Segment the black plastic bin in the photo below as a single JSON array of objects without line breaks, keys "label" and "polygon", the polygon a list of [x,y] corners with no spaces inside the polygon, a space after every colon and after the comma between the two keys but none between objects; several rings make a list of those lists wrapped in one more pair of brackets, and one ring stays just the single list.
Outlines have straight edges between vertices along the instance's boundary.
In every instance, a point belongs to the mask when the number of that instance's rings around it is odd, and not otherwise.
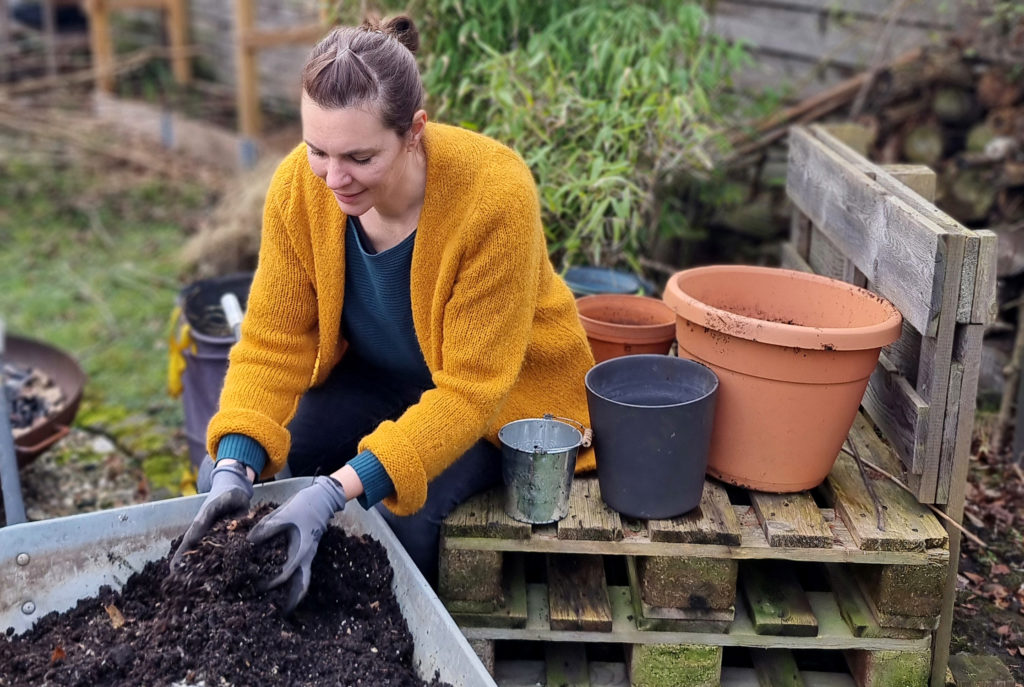
[{"label": "black plastic bin", "polygon": [[603,499],[611,508],[630,517],[652,519],[670,518],[684,514],[699,505],[704,485],[718,383],[716,374],[707,367],[692,360],[649,354],[613,358],[594,366],[585,377],[599,483]]},{"label": "black plastic bin", "polygon": [[182,289],[178,298],[182,323],[188,325],[190,337],[195,346],[184,349],[185,366],[182,375],[182,397],[185,420],[185,429],[191,463],[197,468],[206,454],[206,433],[209,422],[216,410],[227,369],[229,352],[235,341],[220,304],[221,297],[228,292],[235,293],[244,311],[253,273],[240,273],[197,281]]}]

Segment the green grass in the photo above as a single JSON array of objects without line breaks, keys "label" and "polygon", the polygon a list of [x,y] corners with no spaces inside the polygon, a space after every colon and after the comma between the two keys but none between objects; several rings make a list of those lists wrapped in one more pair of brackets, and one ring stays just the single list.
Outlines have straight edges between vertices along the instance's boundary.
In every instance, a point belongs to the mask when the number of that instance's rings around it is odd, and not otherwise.
[{"label": "green grass", "polygon": [[[168,323],[181,283],[177,255],[195,215],[212,200],[209,192],[191,181],[170,181],[58,148],[42,151],[33,148],[33,143],[0,136],[0,314],[8,331],[40,339],[65,350],[77,358],[89,378],[78,422],[117,435],[116,426],[130,423],[136,431],[153,432],[146,446],[160,444],[158,451],[166,451],[166,437],[181,428],[181,403],[167,394]],[[145,417],[148,429],[139,430],[138,418]]]}]

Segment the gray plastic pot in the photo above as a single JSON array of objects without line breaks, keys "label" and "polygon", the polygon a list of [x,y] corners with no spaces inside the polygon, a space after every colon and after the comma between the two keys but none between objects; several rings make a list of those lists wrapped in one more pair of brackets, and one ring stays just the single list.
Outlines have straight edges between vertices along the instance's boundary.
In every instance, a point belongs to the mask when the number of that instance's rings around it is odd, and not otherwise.
[{"label": "gray plastic pot", "polygon": [[702,494],[718,386],[717,375],[707,367],[695,361],[662,355],[631,355],[608,360],[591,368],[585,379],[599,482],[603,499],[613,509],[629,517],[657,519],[679,516],[698,506]]}]

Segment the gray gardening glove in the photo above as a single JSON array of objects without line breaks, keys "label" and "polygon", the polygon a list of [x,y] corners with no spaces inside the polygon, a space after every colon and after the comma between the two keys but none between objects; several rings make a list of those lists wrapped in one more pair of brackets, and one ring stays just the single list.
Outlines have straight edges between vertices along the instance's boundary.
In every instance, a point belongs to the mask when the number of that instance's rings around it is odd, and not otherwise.
[{"label": "gray gardening glove", "polygon": [[183,538],[171,561],[171,572],[179,570],[187,552],[195,548],[216,522],[222,518],[245,515],[248,511],[253,492],[253,487],[247,473],[245,465],[238,463],[222,463],[214,468],[210,475],[210,488],[206,499]]},{"label": "gray gardening glove", "polygon": [[266,584],[267,590],[288,581],[288,592],[285,613],[290,613],[304,597],[309,587],[311,564],[321,538],[334,514],[344,509],[347,499],[342,485],[331,477],[316,476],[312,485],[301,490],[259,522],[248,534],[249,541],[259,544],[279,533],[285,532],[288,542],[288,555],[280,574]]}]

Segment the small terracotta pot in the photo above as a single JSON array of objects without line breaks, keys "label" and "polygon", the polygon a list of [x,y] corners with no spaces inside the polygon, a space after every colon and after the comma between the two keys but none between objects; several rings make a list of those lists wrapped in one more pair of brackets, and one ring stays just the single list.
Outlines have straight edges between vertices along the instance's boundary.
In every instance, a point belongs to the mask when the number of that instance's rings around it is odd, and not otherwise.
[{"label": "small terracotta pot", "polygon": [[581,321],[588,337],[596,363],[620,356],[634,354],[667,354],[675,337],[676,320],[675,313],[660,300],[644,296],[615,294],[601,294],[581,297],[576,302]]},{"label": "small terracotta pot", "polygon": [[899,338],[902,316],[891,303],[871,292],[837,280],[811,274],[774,268],[724,265],[691,269],[674,274],[667,284],[664,299],[678,316],[676,333],[680,356],[695,359],[711,367],[719,377],[720,385],[707,473],[728,482],[760,491],[779,492],[799,491],[819,485],[828,475],[854,419],[881,348]]}]

